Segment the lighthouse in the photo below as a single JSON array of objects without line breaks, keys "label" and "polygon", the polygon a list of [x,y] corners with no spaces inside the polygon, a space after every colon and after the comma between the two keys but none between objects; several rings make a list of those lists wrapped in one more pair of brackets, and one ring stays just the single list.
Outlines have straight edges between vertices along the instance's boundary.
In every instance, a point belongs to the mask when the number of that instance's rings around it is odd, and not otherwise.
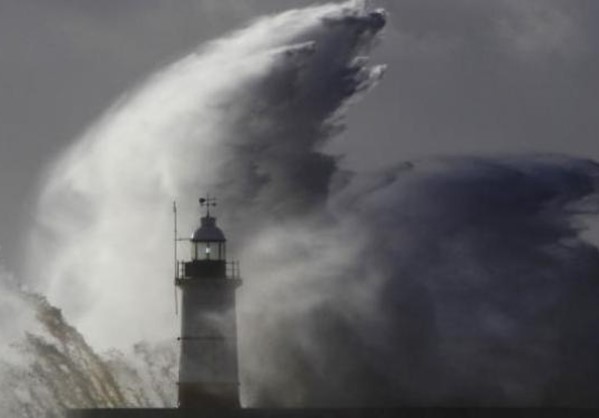
[{"label": "lighthouse", "polygon": [[210,208],[216,205],[215,200],[209,197],[200,199],[201,210],[206,211],[201,218],[199,226],[188,240],[191,251],[190,261],[176,261],[177,265],[175,282],[181,293],[182,306],[181,313],[180,360],[178,388],[178,404],[180,408],[240,408],[239,392],[237,345],[236,308],[235,293],[241,282],[237,263],[226,261],[226,237],[217,225],[216,218],[210,214]]}]

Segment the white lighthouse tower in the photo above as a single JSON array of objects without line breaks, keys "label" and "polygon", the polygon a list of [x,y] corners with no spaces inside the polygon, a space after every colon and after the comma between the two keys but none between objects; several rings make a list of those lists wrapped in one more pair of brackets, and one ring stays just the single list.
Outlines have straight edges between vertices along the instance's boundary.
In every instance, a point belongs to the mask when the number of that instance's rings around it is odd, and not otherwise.
[{"label": "white lighthouse tower", "polygon": [[200,206],[205,209],[205,214],[201,219],[201,223],[189,240],[191,249],[191,261],[177,261],[176,285],[180,288],[182,295],[182,313],[180,345],[180,363],[178,389],[178,403],[180,408],[212,408],[217,407],[240,408],[239,393],[235,290],[241,284],[237,263],[226,261],[226,240],[224,234],[216,225],[216,218],[210,215],[210,207],[216,205],[213,198],[200,199]]}]

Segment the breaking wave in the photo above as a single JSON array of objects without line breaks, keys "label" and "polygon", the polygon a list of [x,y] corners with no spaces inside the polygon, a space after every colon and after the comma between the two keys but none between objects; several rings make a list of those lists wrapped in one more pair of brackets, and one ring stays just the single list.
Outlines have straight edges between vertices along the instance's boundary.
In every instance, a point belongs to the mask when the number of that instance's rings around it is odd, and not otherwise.
[{"label": "breaking wave", "polygon": [[[352,173],[338,169],[337,158],[322,152],[322,146],[343,129],[345,107],[378,82],[385,67],[370,65],[366,56],[379,37],[380,22],[355,2],[296,10],[261,19],[239,32],[208,45],[163,70],[120,101],[50,169],[42,189],[37,229],[32,233],[32,247],[45,262],[43,272],[32,270],[33,285],[63,310],[76,329],[66,324],[60,312],[41,298],[28,296],[38,317],[33,331],[21,343],[30,359],[3,374],[29,373],[23,385],[57,408],[76,406],[165,406],[174,404],[177,320],[173,307],[171,200],[176,199],[182,209],[181,230],[190,232],[197,221],[195,197],[207,191],[219,194],[218,217],[242,266],[244,284],[239,291],[238,317],[243,404],[247,406],[480,405],[597,405],[599,383],[598,338],[599,312],[594,302],[599,294],[598,250],[579,236],[586,216],[597,212],[597,166],[594,162],[559,156],[537,156],[443,159],[406,163],[375,173]],[[50,382],[65,382],[64,389]]]}]

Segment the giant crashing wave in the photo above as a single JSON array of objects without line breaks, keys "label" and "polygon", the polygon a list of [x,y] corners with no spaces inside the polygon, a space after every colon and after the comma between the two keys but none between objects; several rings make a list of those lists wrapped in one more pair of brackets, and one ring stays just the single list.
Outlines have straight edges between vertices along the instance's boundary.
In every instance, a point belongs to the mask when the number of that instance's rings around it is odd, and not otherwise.
[{"label": "giant crashing wave", "polygon": [[[61,308],[96,350],[111,350],[99,357],[55,309],[39,298],[44,326],[41,340],[29,335],[24,343],[34,355],[15,370],[29,372],[30,387],[49,388],[47,381],[86,382],[89,394],[74,397],[67,391],[43,399],[60,407],[113,406],[167,406],[175,403],[176,321],[172,316],[171,201],[186,209],[180,230],[193,230],[195,197],[206,190],[219,192],[219,219],[241,261],[244,283],[239,294],[240,359],[244,406],[493,405],[597,405],[599,362],[595,359],[599,341],[592,331],[599,323],[599,310],[595,308],[599,259],[596,248],[579,238],[583,216],[597,211],[597,165],[590,161],[553,156],[436,159],[399,165],[378,173],[353,173],[338,169],[337,158],[321,151],[326,142],[343,129],[345,107],[378,82],[384,67],[370,66],[365,56],[378,39],[382,15],[371,15],[355,2],[296,10],[265,18],[176,62],[120,101],[50,169],[42,189],[37,229],[32,233],[32,246],[45,261],[43,274],[32,269],[31,277],[44,277],[33,284]],[[144,341],[131,356],[117,351],[138,341]],[[54,367],[56,357],[66,364]]]}]

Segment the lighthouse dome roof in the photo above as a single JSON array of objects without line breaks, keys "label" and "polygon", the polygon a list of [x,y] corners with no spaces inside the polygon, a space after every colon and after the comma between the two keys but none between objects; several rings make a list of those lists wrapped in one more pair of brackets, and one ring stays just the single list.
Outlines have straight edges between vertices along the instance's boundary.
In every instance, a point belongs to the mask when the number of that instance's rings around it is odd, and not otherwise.
[{"label": "lighthouse dome roof", "polygon": [[221,229],[216,226],[216,218],[215,218],[208,215],[201,218],[201,223],[200,227],[196,229],[192,235],[191,240],[195,242],[225,242],[226,240],[224,234]]}]

